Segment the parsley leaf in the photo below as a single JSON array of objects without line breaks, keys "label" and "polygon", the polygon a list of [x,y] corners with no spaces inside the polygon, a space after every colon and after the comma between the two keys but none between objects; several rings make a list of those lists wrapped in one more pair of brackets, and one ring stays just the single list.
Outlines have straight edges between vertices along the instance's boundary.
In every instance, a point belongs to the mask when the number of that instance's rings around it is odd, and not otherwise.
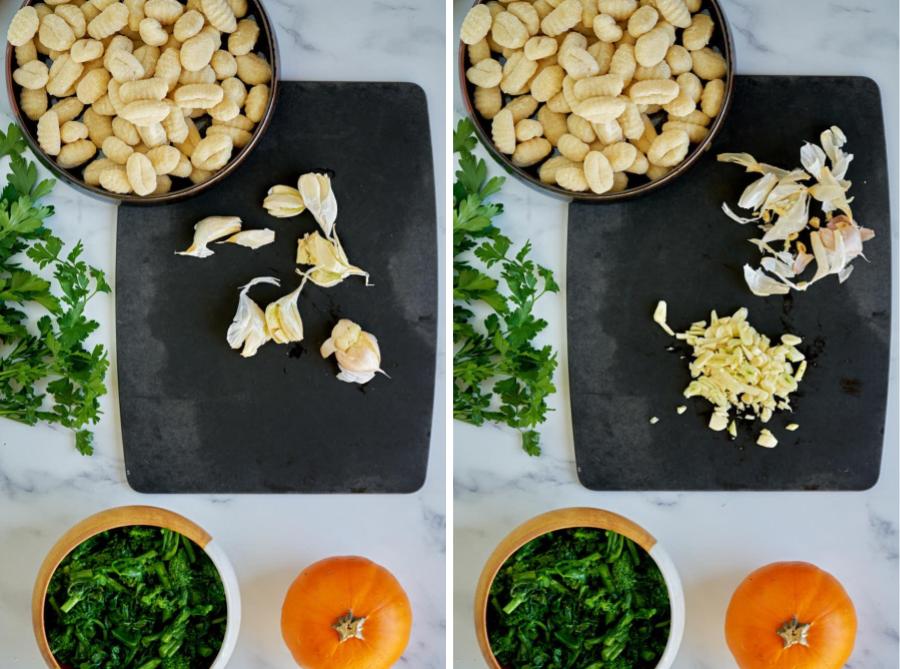
[{"label": "parsley leaf", "polygon": [[[551,271],[530,259],[531,245],[528,241],[513,255],[512,241],[501,233],[494,221],[503,211],[502,203],[487,200],[501,191],[505,177],[488,177],[486,163],[472,153],[477,144],[472,123],[466,118],[456,126],[453,143],[459,161],[454,190],[453,245],[454,249],[454,418],[479,426],[486,422],[503,423],[521,432],[523,450],[533,457],[540,454],[540,435],[534,428],[545,421],[548,410],[546,398],[556,391],[552,378],[557,366],[557,355],[550,346],[536,347],[535,340],[548,324],[532,314],[536,303],[545,293],[560,291]],[[485,317],[476,316],[476,304],[486,305],[492,313]]]},{"label": "parsley leaf", "polygon": [[[98,323],[85,316],[86,305],[96,294],[112,292],[103,272],[82,260],[83,246],[80,241],[65,254],[63,242],[44,225],[54,211],[53,207],[39,203],[55,187],[54,179],[38,180],[37,165],[24,156],[26,145],[18,127],[11,123],[6,133],[0,132],[0,159],[9,155],[9,171],[6,184],[0,193],[0,372],[0,416],[30,425],[40,422],[55,423],[74,431],[76,450],[88,456],[93,450],[93,436],[88,428],[100,419],[99,399],[107,392],[105,381],[109,365],[108,353],[103,346],[86,349],[86,340],[98,329]],[[23,309],[32,302],[48,312],[31,324]],[[32,261],[39,270],[50,270],[53,280],[22,266],[23,255]]]}]

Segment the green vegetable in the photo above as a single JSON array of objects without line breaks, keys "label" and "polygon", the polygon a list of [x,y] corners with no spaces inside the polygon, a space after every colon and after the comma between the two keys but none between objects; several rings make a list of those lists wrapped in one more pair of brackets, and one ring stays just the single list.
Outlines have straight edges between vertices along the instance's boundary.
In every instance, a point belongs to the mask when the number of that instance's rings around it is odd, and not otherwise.
[{"label": "green vegetable", "polygon": [[512,669],[650,669],[655,666],[665,647],[669,635],[670,609],[667,588],[658,568],[650,557],[627,538],[614,532],[584,528],[557,531],[540,536],[522,547],[502,566],[492,585],[489,598],[488,631],[491,648],[500,665]]},{"label": "green vegetable", "polygon": [[132,526],[108,531],[88,539],[73,550],[58,567],[49,584],[45,609],[46,629],[51,651],[58,662],[76,669],[209,669],[223,641],[227,612],[224,589],[218,572],[209,557],[184,536],[166,529],[142,526]]},{"label": "green vegetable", "polygon": [[[454,187],[454,280],[454,418],[479,426],[486,421],[505,424],[520,431],[524,450],[530,455],[540,454],[540,435],[534,428],[545,421],[548,410],[546,398],[556,390],[552,378],[557,366],[557,355],[550,346],[536,347],[533,341],[548,324],[533,313],[537,301],[546,293],[560,291],[551,271],[529,259],[531,244],[527,242],[513,255],[511,240],[502,234],[493,221],[504,210],[501,203],[487,201],[499,191],[505,179],[501,177],[488,178],[485,162],[472,154],[476,144],[471,122],[467,119],[459,122],[454,135],[454,147],[459,166]],[[492,312],[486,318],[476,314],[477,304],[484,304]],[[502,284],[491,274],[499,274]]]},{"label": "green vegetable", "polygon": [[[0,351],[0,416],[31,425],[43,421],[58,424],[75,431],[77,449],[84,454],[93,453],[92,434],[86,426],[97,423],[101,412],[98,399],[106,393],[105,379],[109,364],[107,350],[101,345],[86,349],[85,342],[99,325],[85,316],[86,305],[95,294],[111,292],[103,272],[80,259],[84,248],[80,242],[65,255],[62,241],[44,227],[44,221],[54,213],[53,206],[39,204],[52,190],[55,182],[51,178],[38,182],[37,166],[23,156],[26,145],[18,126],[11,124],[5,134],[0,131],[0,160],[9,155],[9,173],[0,197]],[[52,267],[52,282],[22,265],[25,255],[42,271]],[[47,313],[31,324],[23,308],[33,303]]]}]

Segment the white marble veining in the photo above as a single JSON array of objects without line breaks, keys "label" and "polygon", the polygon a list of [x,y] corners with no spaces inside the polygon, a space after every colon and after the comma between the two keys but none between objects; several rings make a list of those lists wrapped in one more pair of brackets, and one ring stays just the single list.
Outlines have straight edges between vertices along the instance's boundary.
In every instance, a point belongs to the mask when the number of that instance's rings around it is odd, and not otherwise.
[{"label": "white marble veining", "polygon": [[[565,308],[566,207],[508,179],[502,195],[506,210],[499,224],[516,243],[532,239],[535,259],[553,269],[563,286],[561,295],[544,297],[538,311],[551,323],[542,339],[560,350],[559,393],[551,402],[555,411],[542,428],[544,455],[531,459],[519,451],[518,436],[504,429],[454,424],[454,666],[463,669],[485,667],[475,642],[472,620],[472,597],[477,576],[492,549],[513,526],[547,509],[577,505],[597,506],[617,511],[647,526],[667,549],[681,572],[687,599],[687,627],[676,669],[721,669],[735,666],[724,642],[723,621],[728,599],[743,576],[756,567],[775,560],[809,560],[838,575],[854,599],[860,622],[857,646],[849,666],[864,669],[897,669],[898,653],[898,428],[897,319],[893,330],[889,407],[881,479],[874,489],[861,493],[598,493],[580,487],[576,479],[568,398]],[[891,178],[891,238],[896,262],[897,252],[898,5],[894,0],[822,2],[815,0],[723,0],[735,36],[738,72],[866,75],[877,80],[882,90]],[[469,2],[455,0],[456,29]],[[455,113],[465,113],[455,90]],[[893,276],[896,301],[898,276]]]},{"label": "white marble veining", "polygon": [[[279,619],[283,594],[298,571],[319,558],[337,554],[363,554],[391,569],[409,592],[415,617],[411,642],[399,666],[440,669],[445,666],[445,518],[444,369],[439,364],[428,478],[425,488],[415,495],[346,496],[149,496],[133,493],[125,482],[113,370],[111,394],[103,399],[104,419],[96,431],[97,454],[87,459],[74,452],[70,434],[45,427],[29,428],[0,419],[0,665],[5,669],[37,669],[42,664],[31,634],[30,595],[36,571],[47,550],[66,528],[95,511],[121,504],[158,504],[189,516],[215,536],[230,557],[240,579],[244,610],[240,639],[231,666],[241,669],[284,669],[295,666],[281,641]],[[430,0],[347,0],[337,3],[267,0],[266,5],[277,28],[284,79],[325,80],[412,81],[425,88],[429,104],[438,200],[438,235],[443,253],[445,199],[442,187],[445,163],[444,6]],[[84,239],[87,259],[115,277],[115,208],[87,198],[60,184],[51,198],[57,212],[50,225],[68,242]],[[100,298],[91,304],[90,315],[102,324],[95,339],[114,349],[114,308],[112,299]],[[18,2],[0,2],[0,24],[4,31]],[[8,113],[8,102],[3,95],[2,110]]]}]

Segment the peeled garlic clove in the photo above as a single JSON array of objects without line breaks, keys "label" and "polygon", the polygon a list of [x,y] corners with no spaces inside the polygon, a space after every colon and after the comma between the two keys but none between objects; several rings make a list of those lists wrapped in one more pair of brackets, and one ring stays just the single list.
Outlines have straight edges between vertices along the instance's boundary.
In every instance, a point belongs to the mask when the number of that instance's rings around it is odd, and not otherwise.
[{"label": "peeled garlic clove", "polygon": [[297,304],[299,296],[305,284],[305,278],[295,291],[268,305],[265,311],[265,322],[271,337],[277,343],[281,344],[302,341],[304,334],[303,324]]},{"label": "peeled garlic clove", "polygon": [[267,196],[264,200],[263,206],[272,217],[285,218],[296,216],[302,213],[306,208],[302,197],[298,190],[289,186],[281,185],[277,185],[269,189]]},{"label": "peeled garlic clove", "polygon": [[255,250],[263,246],[273,243],[275,240],[275,231],[270,229],[256,229],[254,230],[248,230],[239,232],[224,240],[218,243],[228,243],[240,245]]},{"label": "peeled garlic clove", "polygon": [[303,275],[308,276],[311,281],[317,285],[327,288],[338,284],[346,278],[355,275],[365,277],[368,283],[368,273],[357,267],[350,265],[347,257],[336,235],[333,241],[322,237],[317,231],[308,234],[298,240],[297,263],[303,265],[312,265],[313,269]]},{"label": "peeled garlic clove", "polygon": [[194,227],[194,236],[192,245],[187,250],[175,254],[204,258],[211,256],[215,253],[207,247],[209,243],[240,231],[242,222],[240,218],[235,216],[210,216],[196,223]]},{"label": "peeled garlic clove", "polygon": [[326,238],[331,238],[338,211],[336,198],[332,189],[330,177],[324,174],[308,173],[301,176],[298,181],[299,192],[307,209],[311,212],[325,234]]},{"label": "peeled garlic clove", "polygon": [[262,345],[266,343],[271,337],[267,327],[264,312],[248,295],[249,289],[260,283],[266,283],[279,286],[281,282],[275,277],[257,277],[241,288],[237,310],[226,336],[227,342],[233,350],[243,347],[241,355],[245,357],[252,357]]},{"label": "peeled garlic clove", "polygon": [[320,352],[324,358],[335,355],[340,372],[336,377],[343,382],[364,384],[371,380],[376,373],[383,372],[380,368],[381,358],[380,350],[376,338],[368,332],[363,331],[359,325],[347,319],[341,319],[332,330],[332,336],[322,345]]}]

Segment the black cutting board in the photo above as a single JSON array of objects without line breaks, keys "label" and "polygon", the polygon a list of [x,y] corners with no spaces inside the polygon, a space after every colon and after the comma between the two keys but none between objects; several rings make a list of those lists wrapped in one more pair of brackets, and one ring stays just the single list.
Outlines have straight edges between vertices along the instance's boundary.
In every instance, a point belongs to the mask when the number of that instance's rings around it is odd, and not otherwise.
[{"label": "black cutting board", "polygon": [[[569,210],[567,276],[568,354],[575,451],[579,478],[587,488],[601,490],[864,490],[877,482],[882,449],[889,365],[891,260],[890,217],[884,129],[879,91],[872,79],[850,77],[739,76],[729,119],[706,157],[675,183],[643,198],[611,205],[572,204]],[[716,153],[748,151],[759,160],[790,168],[798,166],[802,140],[818,141],[820,132],[834,123],[848,135],[846,150],[856,155],[848,171],[855,218],[878,235],[864,246],[870,263],[857,258],[853,274],[843,286],[830,276],[803,293],[765,298],[754,297],[744,285],[740,267],[747,262],[758,265],[758,251],[746,241],[756,230],[731,221],[719,209],[724,200],[734,207],[744,187],[755,178],[740,167],[716,162]],[[711,308],[727,314],[746,305],[752,325],[772,338],[789,331],[801,336],[811,364],[796,396],[794,414],[778,413],[769,426],[781,442],[771,451],[754,444],[761,425],[741,425],[737,441],[706,428],[711,406],[703,399],[683,400],[682,391],[690,379],[683,348],[667,351],[674,342],[650,319],[658,299],[668,300],[670,324],[677,330],[708,317]],[[782,429],[790,422],[800,423],[794,434]],[[685,415],[676,415],[676,405],[688,406]]]},{"label": "black cutting board", "polygon": [[[283,83],[271,126],[243,166],[216,187],[187,201],[152,207],[122,206],[118,215],[116,285],[118,385],[126,471],[130,485],[140,492],[242,493],[413,492],[424,483],[431,425],[436,355],[437,288],[436,219],[432,155],[426,98],[419,86],[401,83]],[[339,208],[337,229],[351,262],[371,272],[372,288],[356,277],[328,290],[308,283],[298,301],[306,338],[297,345],[266,344],[254,358],[245,359],[229,348],[224,337],[236,309],[239,287],[258,275],[280,277],[283,288],[259,284],[250,293],[261,307],[296,288],[300,278],[294,274],[297,238],[318,228],[310,213],[287,219],[271,218],[260,206],[270,185],[294,184],[303,171],[331,169]],[[340,317],[354,319],[378,338],[386,374],[363,386],[337,381],[335,359],[322,360],[318,349]],[[269,227],[276,231],[276,242],[256,251],[231,245],[211,245],[216,255],[203,259],[173,255],[191,243],[194,222],[215,214],[241,216],[245,229]]]}]

